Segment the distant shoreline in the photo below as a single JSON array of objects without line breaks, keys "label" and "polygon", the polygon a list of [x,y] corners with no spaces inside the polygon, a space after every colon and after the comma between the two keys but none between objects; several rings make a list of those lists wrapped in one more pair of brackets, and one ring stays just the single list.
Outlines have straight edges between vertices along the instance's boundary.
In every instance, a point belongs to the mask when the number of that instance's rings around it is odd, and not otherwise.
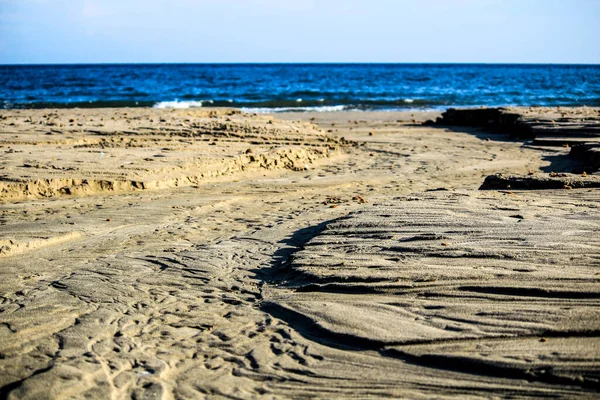
[{"label": "distant shoreline", "polygon": [[[0,112],[5,111],[57,110],[111,110],[127,109],[186,110],[208,111],[213,110],[235,110],[250,114],[274,114],[278,115],[295,114],[303,114],[307,115],[311,114],[350,113],[368,114],[391,113],[400,113],[439,114],[450,109],[458,109],[456,110],[481,108],[492,109],[504,109],[508,108],[515,109],[539,108],[539,105],[519,106],[507,105],[489,106],[485,105],[443,106],[427,108],[419,107],[364,109],[341,106],[285,108],[254,108],[227,106],[183,107],[160,107],[144,105],[135,105],[117,106],[107,103],[107,105],[58,105],[54,104],[41,106],[9,108],[0,109]],[[598,108],[595,106],[587,106],[567,105],[565,106],[551,106],[545,108],[563,108],[567,109],[590,108]]]}]

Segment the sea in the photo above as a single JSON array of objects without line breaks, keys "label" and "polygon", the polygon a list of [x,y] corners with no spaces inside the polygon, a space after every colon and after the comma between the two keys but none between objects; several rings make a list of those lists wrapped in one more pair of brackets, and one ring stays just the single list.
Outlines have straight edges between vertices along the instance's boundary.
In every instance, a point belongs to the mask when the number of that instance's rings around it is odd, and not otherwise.
[{"label": "sea", "polygon": [[0,65],[0,108],[127,107],[187,108],[224,106],[241,108],[249,112],[375,110],[437,110],[452,107],[493,106],[600,106],[600,65],[466,64],[97,64],[93,65]]}]

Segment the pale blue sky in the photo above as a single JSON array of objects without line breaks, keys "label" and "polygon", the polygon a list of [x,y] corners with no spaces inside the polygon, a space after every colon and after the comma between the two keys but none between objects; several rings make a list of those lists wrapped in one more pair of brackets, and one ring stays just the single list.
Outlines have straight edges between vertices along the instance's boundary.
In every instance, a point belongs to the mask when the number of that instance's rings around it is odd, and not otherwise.
[{"label": "pale blue sky", "polygon": [[0,0],[0,64],[15,63],[198,62],[488,62],[551,63],[600,63],[600,0],[210,0]]}]

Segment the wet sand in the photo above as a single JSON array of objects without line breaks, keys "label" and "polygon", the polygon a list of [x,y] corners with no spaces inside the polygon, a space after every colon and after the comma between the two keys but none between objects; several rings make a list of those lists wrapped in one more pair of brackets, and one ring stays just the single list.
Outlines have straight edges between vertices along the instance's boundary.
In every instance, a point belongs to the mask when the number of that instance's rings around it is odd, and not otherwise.
[{"label": "wet sand", "polygon": [[493,174],[536,175],[579,173],[586,167],[563,146],[544,147],[500,133],[491,134],[474,128],[422,126],[423,121],[439,116],[431,113],[309,113],[254,116],[227,110],[82,109],[1,112],[0,217],[0,391],[5,398],[134,398],[462,397],[533,397],[594,398],[599,387],[600,356],[598,287],[600,222],[597,189],[477,191],[486,177]]}]

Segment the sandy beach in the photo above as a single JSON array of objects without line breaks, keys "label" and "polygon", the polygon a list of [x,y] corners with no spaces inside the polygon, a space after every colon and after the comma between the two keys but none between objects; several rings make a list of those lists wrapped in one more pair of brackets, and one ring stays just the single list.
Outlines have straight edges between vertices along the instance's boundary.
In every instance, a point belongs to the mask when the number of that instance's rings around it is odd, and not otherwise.
[{"label": "sandy beach", "polygon": [[[599,109],[516,109],[532,137],[518,137],[499,119],[486,128],[440,119],[437,112],[361,112],[248,114],[232,109],[103,109],[1,110],[0,125],[0,399],[77,398],[449,398],[595,398],[600,388],[600,197],[596,146],[571,155],[575,144],[597,142],[597,136],[577,134],[598,126]],[[479,190],[488,176],[495,176],[487,190]]]}]

